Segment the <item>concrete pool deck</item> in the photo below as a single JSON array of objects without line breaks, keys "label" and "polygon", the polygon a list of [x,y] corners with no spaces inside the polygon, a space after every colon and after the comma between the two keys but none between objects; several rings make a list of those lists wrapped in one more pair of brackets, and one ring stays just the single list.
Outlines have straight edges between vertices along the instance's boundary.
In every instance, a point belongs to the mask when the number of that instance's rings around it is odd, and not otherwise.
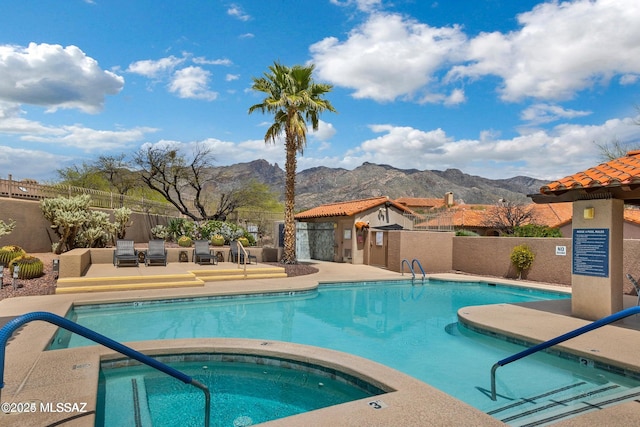
[{"label": "concrete pool deck", "polygon": [[[294,357],[298,360],[316,360],[320,363],[328,363],[386,385],[395,391],[381,397],[387,407],[376,411],[364,401],[357,401],[267,423],[274,426],[315,425],[319,426],[460,425],[503,425],[501,422],[421,382],[396,371],[351,355],[279,342],[264,346],[254,340],[214,339],[181,339],[182,340],[140,342],[132,344],[135,349],[152,354],[170,354],[180,351],[205,352],[223,349],[258,354],[266,351]],[[95,410],[99,361],[116,357],[113,351],[99,346],[44,352],[58,327],[43,322],[32,322],[16,332],[7,347],[1,402],[87,402],[88,411]],[[320,271],[316,274],[282,279],[254,279],[205,283],[203,287],[71,294],[12,298],[0,301],[0,317],[9,318],[33,311],[45,311],[64,316],[73,304],[85,304],[201,296],[310,290],[325,282],[337,282],[404,279],[408,276],[374,267],[313,261]],[[533,342],[544,341],[590,322],[570,317],[570,302],[564,300],[521,304],[504,304],[463,308],[458,312],[461,321],[497,334]],[[613,325],[607,326],[562,344],[562,350],[640,372],[640,320],[633,316]],[[633,401],[559,422],[557,426],[626,426],[640,423],[640,402]],[[35,425],[94,426],[94,413],[37,412],[33,414],[0,414],[0,426]],[[107,275],[168,274],[162,267],[115,268],[106,264],[90,267],[86,277],[103,277]],[[454,274],[433,274],[428,277],[450,280],[478,280],[493,283],[515,283],[511,281]],[[525,282],[515,282],[528,286],[564,291],[568,288]],[[169,269],[193,268],[193,264],[171,264]],[[635,305],[637,297],[625,297],[625,307]]]}]

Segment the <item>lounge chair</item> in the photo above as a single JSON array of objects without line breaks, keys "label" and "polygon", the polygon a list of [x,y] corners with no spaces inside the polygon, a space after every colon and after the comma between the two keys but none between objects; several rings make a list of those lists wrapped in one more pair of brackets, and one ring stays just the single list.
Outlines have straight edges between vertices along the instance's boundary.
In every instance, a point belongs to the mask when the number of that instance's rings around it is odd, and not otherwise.
[{"label": "lounge chair", "polygon": [[116,240],[116,247],[113,254],[113,262],[116,267],[119,267],[123,262],[127,265],[132,265],[137,267],[139,264],[138,254],[136,249],[134,248],[134,244],[133,240]]},{"label": "lounge chair", "polygon": [[257,258],[255,255],[251,255],[250,251],[245,250],[245,251],[239,251],[238,241],[230,241],[229,261],[236,263],[238,262],[238,256],[240,259],[240,263],[243,264],[245,263],[245,253],[246,251],[247,257],[247,263],[250,264],[253,260],[257,265]]},{"label": "lounge chair", "polygon": [[154,240],[150,240],[148,245],[148,249],[146,253],[145,260],[145,266],[156,265],[160,265],[167,266],[167,250],[166,252],[164,241],[159,239]]},{"label": "lounge chair", "polygon": [[635,289],[636,293],[636,295],[638,295],[637,305],[640,305],[640,284],[628,273],[627,272],[626,276],[628,280],[632,283]]},{"label": "lounge chair", "polygon": [[213,254],[209,246],[209,242],[206,240],[197,240],[194,242],[195,246],[193,252],[193,261],[201,265],[206,263],[209,264],[217,264],[217,255]]}]

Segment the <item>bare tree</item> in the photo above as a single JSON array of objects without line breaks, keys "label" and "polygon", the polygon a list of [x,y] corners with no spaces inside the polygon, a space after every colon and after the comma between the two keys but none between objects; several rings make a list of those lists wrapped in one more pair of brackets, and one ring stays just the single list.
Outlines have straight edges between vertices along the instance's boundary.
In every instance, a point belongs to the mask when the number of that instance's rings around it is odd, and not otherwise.
[{"label": "bare tree", "polygon": [[243,205],[243,191],[235,190],[220,194],[216,203],[210,196],[214,191],[215,184],[210,172],[213,165],[213,157],[210,149],[202,144],[195,144],[189,158],[180,150],[179,145],[155,146],[151,145],[144,147],[133,156],[133,162],[140,167],[141,180],[146,183],[148,187],[162,195],[168,202],[172,204],[184,215],[195,221],[208,220],[226,220],[228,215]]},{"label": "bare tree", "polygon": [[497,230],[502,234],[510,235],[514,233],[515,228],[524,225],[535,223],[535,213],[531,205],[504,200],[505,199],[501,199],[496,205],[488,209],[483,222],[483,226]]},{"label": "bare tree", "polygon": [[92,167],[101,174],[119,194],[124,195],[128,193],[131,189],[135,188],[136,184],[139,179],[137,175],[130,170],[130,166],[125,159],[125,154],[121,154],[116,156],[100,156]]}]

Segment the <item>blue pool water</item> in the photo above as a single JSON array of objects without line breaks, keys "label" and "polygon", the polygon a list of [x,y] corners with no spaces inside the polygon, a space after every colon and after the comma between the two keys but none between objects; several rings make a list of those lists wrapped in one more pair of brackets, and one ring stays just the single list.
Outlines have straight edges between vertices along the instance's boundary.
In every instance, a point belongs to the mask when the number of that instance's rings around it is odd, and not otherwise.
[{"label": "blue pool water", "polygon": [[[483,284],[436,281],[431,280],[422,285],[413,285],[409,282],[379,282],[322,286],[317,291],[287,295],[247,296],[228,298],[210,298],[179,301],[133,303],[75,307],[68,317],[80,324],[122,342],[145,340],[202,337],[231,337],[278,340],[324,347],[368,358],[404,372],[478,408],[490,413],[498,411],[497,417],[504,420],[502,407],[515,401],[525,400],[554,391],[552,398],[556,400],[579,398],[583,394],[604,393],[598,390],[628,390],[635,386],[629,379],[596,369],[587,361],[580,363],[544,354],[537,354],[500,369],[498,375],[498,403],[488,399],[491,366],[501,359],[522,350],[521,346],[469,331],[457,325],[457,310],[467,306],[567,298],[565,294],[542,292],[528,289]],[[60,333],[54,340],[52,348],[84,346],[93,344],[76,335],[70,336]]]},{"label": "blue pool water", "polygon": [[[173,367],[195,378],[213,391],[211,397],[211,426],[226,426],[243,427],[375,395],[385,392],[370,385],[365,387],[359,382],[334,371],[320,370],[310,366],[302,366],[289,360],[283,367],[275,359],[267,360],[260,358],[260,362],[208,360],[205,355],[191,356],[202,360],[171,363]],[[101,372],[99,403],[96,426],[119,426],[148,425],[170,427],[204,426],[204,395],[200,390],[176,380],[146,366],[104,367]]]}]

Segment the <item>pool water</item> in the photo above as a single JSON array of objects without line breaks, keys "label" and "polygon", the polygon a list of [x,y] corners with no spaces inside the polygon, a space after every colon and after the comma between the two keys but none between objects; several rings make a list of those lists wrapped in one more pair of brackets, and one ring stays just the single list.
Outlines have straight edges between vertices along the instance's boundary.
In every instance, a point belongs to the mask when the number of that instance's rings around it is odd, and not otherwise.
[{"label": "pool water", "polygon": [[[564,294],[480,283],[450,282],[430,280],[423,285],[412,285],[410,281],[324,285],[312,292],[276,295],[212,298],[75,307],[68,317],[80,324],[122,342],[158,339],[208,337],[229,337],[278,340],[329,348],[367,358],[404,372],[486,412],[498,411],[496,417],[508,417],[505,405],[554,392],[549,399],[580,399],[584,395],[605,395],[611,391],[632,390],[637,384],[627,378],[594,368],[590,361],[577,361],[539,353],[500,369],[497,376],[498,402],[489,399],[490,368],[499,360],[523,350],[522,346],[469,331],[457,325],[457,310],[467,306],[569,298]],[[54,339],[52,348],[75,347],[94,344],[81,337],[60,332]]]},{"label": "pool water", "polygon": [[[203,383],[211,390],[211,426],[243,427],[268,421],[383,393],[383,391],[372,386],[363,387],[361,383],[340,376],[340,373],[325,371],[309,366],[296,366],[295,362],[287,361],[285,367],[261,359],[259,364],[240,361],[205,360],[174,363],[169,364]],[[204,396],[202,391],[145,366],[116,367],[102,367],[100,380],[99,409],[97,413],[97,426],[124,426],[128,425],[178,427],[204,425]]]}]

